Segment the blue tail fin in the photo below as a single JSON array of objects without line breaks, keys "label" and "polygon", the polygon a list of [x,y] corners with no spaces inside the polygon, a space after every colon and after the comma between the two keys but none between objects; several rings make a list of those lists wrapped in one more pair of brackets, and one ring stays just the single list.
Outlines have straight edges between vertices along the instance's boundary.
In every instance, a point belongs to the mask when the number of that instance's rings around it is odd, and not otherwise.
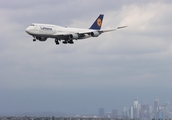
[{"label": "blue tail fin", "polygon": [[100,30],[101,28],[101,27],[103,20],[104,15],[102,14],[99,15],[99,16],[89,29],[91,29]]}]

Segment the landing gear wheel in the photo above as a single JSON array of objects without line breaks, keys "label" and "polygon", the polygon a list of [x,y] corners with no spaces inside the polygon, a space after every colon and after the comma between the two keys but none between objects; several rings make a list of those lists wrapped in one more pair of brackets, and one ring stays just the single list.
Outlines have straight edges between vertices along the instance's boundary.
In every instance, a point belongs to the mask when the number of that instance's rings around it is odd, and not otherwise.
[{"label": "landing gear wheel", "polygon": [[36,40],[34,37],[33,41],[35,42]]},{"label": "landing gear wheel", "polygon": [[56,39],[55,41],[56,45],[59,45],[59,41]]},{"label": "landing gear wheel", "polygon": [[67,44],[68,42],[67,41],[63,41],[63,44]]},{"label": "landing gear wheel", "polygon": [[67,42],[70,44],[74,44],[73,40],[71,40]]}]

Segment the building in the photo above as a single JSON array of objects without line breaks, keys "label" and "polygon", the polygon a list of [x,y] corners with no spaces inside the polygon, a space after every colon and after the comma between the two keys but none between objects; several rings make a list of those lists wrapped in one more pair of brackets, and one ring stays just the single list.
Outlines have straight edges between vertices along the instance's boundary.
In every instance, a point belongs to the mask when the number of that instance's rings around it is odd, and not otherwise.
[{"label": "building", "polygon": [[170,106],[171,108],[170,103],[171,102],[166,102],[166,106],[165,104],[166,107],[164,111],[165,111],[165,117],[168,118],[169,118],[169,114],[171,109]]},{"label": "building", "polygon": [[138,106],[138,101],[139,100],[135,99],[133,105],[134,108],[137,108]]},{"label": "building", "polygon": [[125,107],[123,107],[122,116],[123,118],[127,118],[128,116],[127,108]]},{"label": "building", "polygon": [[148,119],[153,119],[153,115],[152,106],[149,106],[148,113]]},{"label": "building", "polygon": [[138,101],[139,100],[135,99],[133,105],[133,117],[135,118],[139,118],[139,114],[140,104],[139,106]]},{"label": "building", "polygon": [[117,118],[118,116],[118,111],[116,110],[112,110],[112,118]]},{"label": "building", "polygon": [[157,118],[159,117],[158,113],[159,115],[159,99],[155,99],[154,104],[154,117]]},{"label": "building", "polygon": [[129,109],[129,116],[132,120],[133,118],[133,107],[132,105]]},{"label": "building", "polygon": [[100,117],[104,117],[105,115],[105,113],[104,108],[99,108],[99,115]]}]

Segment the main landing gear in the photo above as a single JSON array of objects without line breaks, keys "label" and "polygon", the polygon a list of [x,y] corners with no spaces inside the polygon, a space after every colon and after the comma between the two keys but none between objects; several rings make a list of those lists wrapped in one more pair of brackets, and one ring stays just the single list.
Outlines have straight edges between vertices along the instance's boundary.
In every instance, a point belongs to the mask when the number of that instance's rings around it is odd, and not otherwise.
[{"label": "main landing gear", "polygon": [[[65,40],[61,42],[64,44],[74,44],[73,40]],[[62,40],[56,39],[55,40],[56,45],[59,45],[60,43],[58,42]]]},{"label": "main landing gear", "polygon": [[63,42],[63,44],[67,44],[68,43],[65,39]]},{"label": "main landing gear", "polygon": [[64,39],[63,44],[74,44],[73,40],[65,40]]},{"label": "main landing gear", "polygon": [[56,45],[59,45],[59,41],[60,40],[56,39],[55,40]]}]

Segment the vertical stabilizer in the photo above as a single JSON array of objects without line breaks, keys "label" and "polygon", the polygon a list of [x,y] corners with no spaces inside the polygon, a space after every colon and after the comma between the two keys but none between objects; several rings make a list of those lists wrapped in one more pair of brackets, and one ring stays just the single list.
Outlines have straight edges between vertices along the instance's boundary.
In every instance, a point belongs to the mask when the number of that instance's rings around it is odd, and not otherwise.
[{"label": "vertical stabilizer", "polygon": [[101,14],[99,16],[92,25],[89,29],[91,29],[100,30],[103,22],[103,18],[104,16],[105,15]]}]

